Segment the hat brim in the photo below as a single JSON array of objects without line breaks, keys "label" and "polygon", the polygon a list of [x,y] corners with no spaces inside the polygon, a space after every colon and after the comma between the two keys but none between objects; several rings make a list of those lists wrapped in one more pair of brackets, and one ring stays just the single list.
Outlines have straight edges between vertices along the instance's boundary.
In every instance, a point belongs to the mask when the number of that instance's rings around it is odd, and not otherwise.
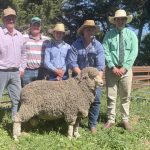
[{"label": "hat brim", "polygon": [[99,26],[93,25],[83,25],[77,30],[77,34],[80,35],[83,33],[83,29],[89,27],[95,27],[96,31],[99,32],[100,31],[98,27]]},{"label": "hat brim", "polygon": [[115,24],[114,18],[115,20],[115,18],[126,17],[127,18],[127,22],[125,23],[130,23],[132,21],[133,17],[132,15],[127,15],[129,16],[125,16],[113,17],[109,16],[108,19],[110,23]]},{"label": "hat brim", "polygon": [[11,16],[15,16],[16,17],[18,15],[14,14],[5,14],[7,15],[3,15],[3,17]]},{"label": "hat brim", "polygon": [[32,23],[31,21],[31,25],[37,24],[41,25],[41,22],[37,21],[33,21]]},{"label": "hat brim", "polygon": [[60,32],[61,32],[65,34],[66,35],[70,34],[70,30],[64,31],[60,30],[60,31],[59,30],[55,30],[50,28],[49,30],[48,28],[48,33],[53,34],[55,31]]}]

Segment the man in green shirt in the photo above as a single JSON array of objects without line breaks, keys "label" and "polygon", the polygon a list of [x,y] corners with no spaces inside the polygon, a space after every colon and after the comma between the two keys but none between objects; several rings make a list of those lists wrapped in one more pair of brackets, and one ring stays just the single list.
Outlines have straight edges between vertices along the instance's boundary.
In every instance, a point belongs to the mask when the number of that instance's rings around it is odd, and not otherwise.
[{"label": "man in green shirt", "polygon": [[116,26],[114,28],[108,32],[106,34],[104,38],[103,45],[105,50],[106,66],[106,85],[107,89],[108,107],[108,120],[106,124],[104,126],[105,129],[110,128],[115,124],[115,120],[116,112],[115,114],[116,105],[117,93],[120,97],[121,101],[121,111],[123,124],[125,129],[126,129],[131,132],[131,127],[128,120],[129,116],[129,111],[130,97],[132,81],[132,67],[138,53],[138,42],[137,37],[134,32],[125,27],[126,24],[131,22],[132,20],[132,15],[127,16],[125,11],[123,10],[117,10],[114,17],[109,17],[109,21]]}]

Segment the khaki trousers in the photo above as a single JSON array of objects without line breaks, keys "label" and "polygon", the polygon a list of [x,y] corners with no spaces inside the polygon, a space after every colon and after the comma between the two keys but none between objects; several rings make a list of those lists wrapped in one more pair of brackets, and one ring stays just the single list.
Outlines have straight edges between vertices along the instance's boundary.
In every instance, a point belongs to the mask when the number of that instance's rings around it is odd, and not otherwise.
[{"label": "khaki trousers", "polygon": [[106,80],[107,98],[107,104],[108,110],[107,114],[108,112],[108,121],[115,123],[116,111],[116,103],[117,95],[119,95],[121,102],[120,110],[122,115],[122,119],[126,121],[128,121],[129,113],[130,98],[132,82],[132,78],[133,74],[132,73],[132,69],[128,70],[123,76],[119,77],[112,73],[112,70],[107,67],[106,70]]}]

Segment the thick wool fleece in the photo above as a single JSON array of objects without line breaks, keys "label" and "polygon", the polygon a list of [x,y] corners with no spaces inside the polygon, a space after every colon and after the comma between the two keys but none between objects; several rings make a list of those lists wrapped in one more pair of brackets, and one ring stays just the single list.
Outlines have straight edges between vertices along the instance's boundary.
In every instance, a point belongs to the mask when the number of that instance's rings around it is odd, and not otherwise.
[{"label": "thick wool fleece", "polygon": [[80,78],[80,74],[77,78],[71,78],[67,80],[57,81],[49,81],[43,80],[39,81],[35,81],[25,86],[22,91],[21,96],[21,106],[18,113],[17,114],[14,122],[23,122],[27,121],[34,116],[39,116],[39,117],[47,120],[51,120],[55,119],[62,118],[64,117],[67,123],[70,124],[74,124],[78,116],[83,117],[84,117],[88,115],[88,111],[90,107],[90,104],[94,101],[95,95],[95,89],[96,87],[94,78],[99,74],[98,70],[94,68],[90,67],[82,70],[81,76]]}]

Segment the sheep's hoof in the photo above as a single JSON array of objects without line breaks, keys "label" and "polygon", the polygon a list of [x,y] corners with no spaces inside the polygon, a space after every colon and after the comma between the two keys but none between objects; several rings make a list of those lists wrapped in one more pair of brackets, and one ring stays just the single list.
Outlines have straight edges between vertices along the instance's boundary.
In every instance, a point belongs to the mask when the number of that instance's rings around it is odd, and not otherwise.
[{"label": "sheep's hoof", "polygon": [[21,132],[21,135],[19,136],[30,136],[30,134],[26,132]]},{"label": "sheep's hoof", "polygon": [[80,136],[79,132],[74,132],[74,136],[75,138],[79,138]]},{"label": "sheep's hoof", "polygon": [[72,137],[70,136],[68,136],[69,140],[72,140]]},{"label": "sheep's hoof", "polygon": [[17,142],[19,142],[19,140],[17,136],[15,136],[17,135],[13,136],[13,139]]}]

